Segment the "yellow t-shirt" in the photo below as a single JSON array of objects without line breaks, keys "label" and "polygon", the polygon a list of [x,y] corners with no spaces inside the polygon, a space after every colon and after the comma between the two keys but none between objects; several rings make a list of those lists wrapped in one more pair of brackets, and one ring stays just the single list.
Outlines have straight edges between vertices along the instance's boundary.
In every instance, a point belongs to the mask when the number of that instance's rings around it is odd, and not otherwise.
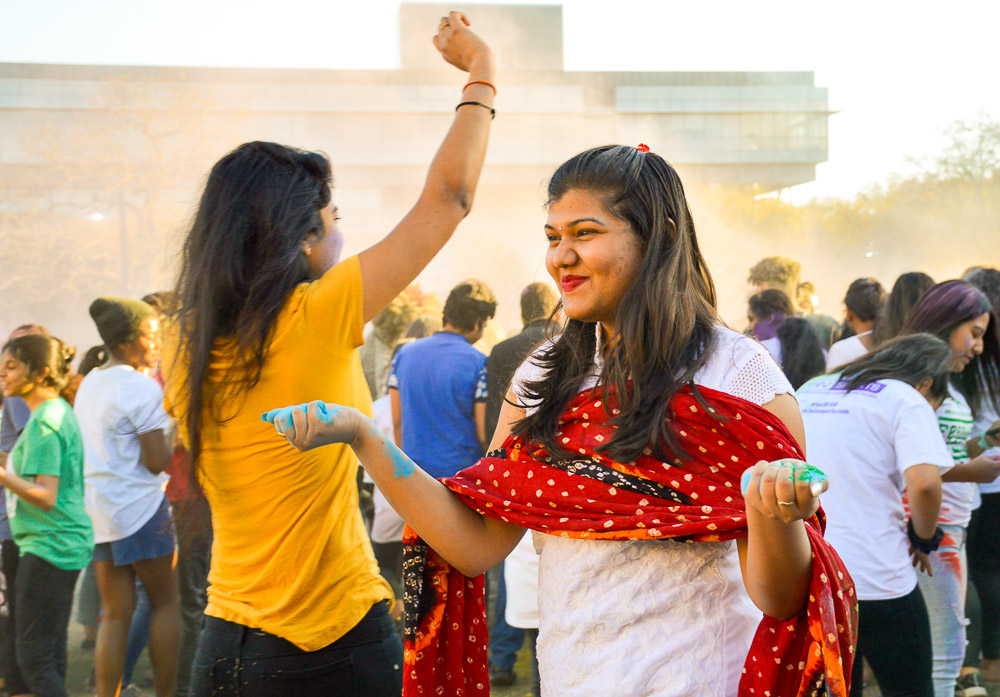
[{"label": "yellow t-shirt", "polygon": [[[301,453],[288,445],[260,415],[270,409],[317,400],[353,406],[370,415],[370,397],[356,348],[363,342],[363,288],[359,260],[353,256],[334,267],[316,282],[299,284],[290,294],[277,319],[260,380],[237,404],[227,405],[222,425],[203,417],[198,475],[212,509],[214,536],[206,614],[278,635],[306,651],[318,650],[345,635],[379,600],[392,599],[391,589],[380,575],[359,510],[356,477],[358,463],[350,447],[336,444]],[[187,378],[181,366],[172,367],[173,356],[165,356],[167,410],[181,418],[186,395],[178,389]],[[220,339],[216,344],[204,389],[207,398],[223,373],[231,366],[232,341]]]}]

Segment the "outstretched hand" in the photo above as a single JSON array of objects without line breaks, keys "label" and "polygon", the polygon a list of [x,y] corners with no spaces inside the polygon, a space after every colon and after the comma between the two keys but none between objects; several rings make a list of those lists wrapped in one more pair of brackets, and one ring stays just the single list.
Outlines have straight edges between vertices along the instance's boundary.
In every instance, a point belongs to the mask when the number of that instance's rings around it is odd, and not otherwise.
[{"label": "outstretched hand", "polygon": [[358,411],[352,408],[317,401],[295,405],[268,411],[262,415],[262,420],[274,425],[276,430],[296,449],[303,451],[334,443],[353,443],[357,435],[360,420]]},{"label": "outstretched hand", "polygon": [[768,518],[788,523],[809,518],[818,511],[820,494],[828,489],[829,481],[825,473],[808,463],[795,459],[783,459],[772,462],[761,461],[743,473],[741,484],[747,509],[753,508]]},{"label": "outstretched hand", "polygon": [[463,71],[468,72],[478,63],[488,61],[492,63],[493,53],[489,46],[475,33],[469,28],[470,22],[465,13],[453,11],[447,16],[440,19],[438,30],[433,39],[433,43],[446,61]]}]

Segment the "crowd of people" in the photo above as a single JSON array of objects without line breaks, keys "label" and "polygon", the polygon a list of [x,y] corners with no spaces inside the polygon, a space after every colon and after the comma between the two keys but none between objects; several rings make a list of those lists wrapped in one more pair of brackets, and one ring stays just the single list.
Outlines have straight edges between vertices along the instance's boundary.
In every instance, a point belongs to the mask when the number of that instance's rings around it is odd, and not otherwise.
[{"label": "crowd of people", "polygon": [[183,246],[178,288],[143,298],[97,297],[89,311],[102,342],[71,372],[75,351],[37,324],[18,327],[2,347],[2,593],[0,660],[7,695],[66,696],[67,632],[74,600],[93,650],[97,697],[126,694],[139,652],[148,645],[156,696],[481,695],[513,681],[516,652],[530,651],[535,695],[703,697],[817,695],[861,697],[868,667],[885,697],[981,697],[1000,674],[1000,358],[1000,270],[977,266],[942,284],[919,272],[901,275],[887,295],[877,279],[859,278],[845,292],[843,322],[821,312],[814,286],[791,258],[768,257],[750,269],[747,327],[725,326],[680,178],[667,161],[644,145],[589,148],[560,165],[548,183],[545,266],[556,286],[531,282],[519,295],[522,331],[506,339],[494,319],[500,299],[478,278],[455,285],[443,303],[412,284],[471,209],[495,111],[495,58],[460,12],[443,17],[433,41],[445,60],[468,74],[456,111],[414,207],[379,244],[344,260],[329,160],[320,154],[266,142],[245,143],[213,166]]}]

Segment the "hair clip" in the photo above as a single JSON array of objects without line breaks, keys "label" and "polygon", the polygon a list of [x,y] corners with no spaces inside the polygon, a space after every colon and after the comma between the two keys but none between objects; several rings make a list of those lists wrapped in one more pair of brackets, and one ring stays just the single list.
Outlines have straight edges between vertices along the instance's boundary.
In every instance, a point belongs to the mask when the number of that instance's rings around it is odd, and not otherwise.
[{"label": "hair clip", "polygon": [[640,152],[644,153],[648,153],[650,150],[649,146],[643,143],[640,143],[637,147],[636,149]]}]

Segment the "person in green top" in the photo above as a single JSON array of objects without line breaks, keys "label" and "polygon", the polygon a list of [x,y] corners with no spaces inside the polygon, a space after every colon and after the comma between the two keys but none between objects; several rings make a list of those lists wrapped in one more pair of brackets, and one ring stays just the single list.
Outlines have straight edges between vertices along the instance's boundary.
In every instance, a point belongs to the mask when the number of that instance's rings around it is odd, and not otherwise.
[{"label": "person in green top", "polygon": [[10,455],[0,453],[0,485],[4,486],[12,533],[21,553],[14,591],[18,610],[15,621],[18,666],[34,697],[65,697],[67,631],[75,583],[79,570],[89,563],[94,545],[92,527],[84,506],[83,449],[79,427],[71,407],[58,393],[66,384],[74,350],[49,336],[29,335],[10,340],[3,348],[0,358],[0,387],[5,397],[22,397],[32,413]]}]

